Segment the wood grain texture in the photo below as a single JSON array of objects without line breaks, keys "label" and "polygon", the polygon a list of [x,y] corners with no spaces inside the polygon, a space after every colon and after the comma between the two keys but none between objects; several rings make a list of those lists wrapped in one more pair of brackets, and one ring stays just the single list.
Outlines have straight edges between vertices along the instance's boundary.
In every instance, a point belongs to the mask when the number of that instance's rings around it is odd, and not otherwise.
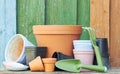
[{"label": "wood grain texture", "polygon": [[3,62],[5,58],[4,57],[5,48],[7,44],[9,39],[15,34],[16,34],[16,0],[10,1],[12,0],[0,0],[0,67],[4,66],[2,65],[2,61]]},{"label": "wood grain texture", "polygon": [[77,23],[80,25],[85,26],[85,27],[90,26],[90,0],[78,0],[77,5],[78,3],[77,10],[77,21],[78,19]]},{"label": "wood grain texture", "polygon": [[[36,42],[33,34],[32,33],[32,29],[31,27],[37,23],[38,24],[44,24],[51,25],[55,24],[60,25],[74,25],[78,24],[84,26],[89,26],[90,18],[90,0],[35,0],[37,1],[28,0],[30,1],[26,0],[18,0],[17,3],[17,22],[18,26],[16,27],[18,27],[17,31],[25,36],[32,42],[35,44],[36,44]],[[81,38],[85,39],[90,37],[88,37],[88,32],[86,35],[85,31],[82,35],[83,37]]]},{"label": "wood grain texture", "polygon": [[111,0],[111,6],[110,10],[111,8],[110,21],[110,52],[111,66],[115,66],[119,67],[120,65],[120,0]]},{"label": "wood grain texture", "polygon": [[26,71],[7,71],[3,69],[0,69],[0,74],[119,74],[120,72],[120,67],[113,67],[109,69],[106,73],[93,71],[88,71],[84,72],[82,71],[78,73],[75,73],[63,71],[55,71],[50,73],[46,72],[39,72],[41,71],[35,72],[31,72],[30,70]]},{"label": "wood grain texture", "polygon": [[30,41],[34,44],[36,44],[36,41],[32,31],[32,27],[33,25],[44,24],[44,13],[45,5],[44,7],[45,3],[44,5],[44,0],[18,0],[17,3],[17,25],[18,23],[17,29],[18,33],[22,34],[27,37],[29,41]]},{"label": "wood grain texture", "polygon": [[[84,27],[89,27],[90,25],[90,0],[78,0],[77,5],[77,24],[82,25]],[[80,39],[83,40],[89,39],[89,35],[87,31],[85,30],[83,30],[81,35]]]},{"label": "wood grain texture", "polygon": [[109,4],[110,0],[90,0],[90,11],[91,9],[90,14],[90,26],[94,28],[95,28],[96,32],[96,36],[99,38],[108,38],[109,41]]},{"label": "wood grain texture", "polygon": [[0,0],[0,41],[1,39],[0,46],[0,56],[2,56],[0,60],[0,67],[2,67],[2,61],[4,60],[3,56],[4,58],[4,53],[3,55],[5,47],[5,43],[3,42],[4,40],[4,33],[3,35],[4,31],[5,27],[4,29],[5,21],[6,20],[2,18],[5,18],[5,11],[4,6],[5,8],[4,4],[5,4],[4,0]]},{"label": "wood grain texture", "polygon": [[69,24],[73,24],[73,25],[78,23],[76,21],[77,17],[76,19],[77,15],[77,0],[46,0],[46,24],[56,24],[60,25],[58,24],[62,25],[66,24],[65,25]]}]

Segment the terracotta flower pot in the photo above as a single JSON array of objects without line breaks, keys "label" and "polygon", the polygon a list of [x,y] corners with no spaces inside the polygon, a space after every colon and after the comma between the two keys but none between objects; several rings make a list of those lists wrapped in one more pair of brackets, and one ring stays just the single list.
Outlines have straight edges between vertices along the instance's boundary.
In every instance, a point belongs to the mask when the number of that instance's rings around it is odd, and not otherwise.
[{"label": "terracotta flower pot", "polygon": [[37,57],[33,60],[30,62],[29,61],[30,70],[33,71],[44,71],[44,67],[40,56]]},{"label": "terracotta flower pot", "polygon": [[73,46],[72,41],[74,40],[78,40],[80,37],[80,35],[82,31],[82,27],[77,25],[36,25],[34,26],[33,27],[33,32],[35,35],[38,46],[47,46],[48,48],[47,57],[52,57],[52,54],[55,52],[61,52],[66,55],[71,56],[73,56],[72,52]]},{"label": "terracotta flower pot", "polygon": [[56,58],[43,58],[42,60],[44,64],[45,70],[45,72],[53,72],[55,68],[55,64],[57,60]]}]

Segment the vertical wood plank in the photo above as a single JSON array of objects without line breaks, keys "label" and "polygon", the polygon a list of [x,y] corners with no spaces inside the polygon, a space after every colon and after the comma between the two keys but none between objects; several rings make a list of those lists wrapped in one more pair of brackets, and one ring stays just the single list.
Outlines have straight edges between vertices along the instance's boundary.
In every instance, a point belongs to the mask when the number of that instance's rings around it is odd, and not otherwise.
[{"label": "vertical wood plank", "polygon": [[2,67],[2,61],[4,60],[3,56],[5,55],[3,54],[4,52],[3,53],[4,47],[3,48],[4,45],[4,41],[3,43],[4,39],[4,35],[3,34],[4,28],[3,28],[5,24],[5,19],[4,21],[5,15],[5,8],[4,10],[5,5],[5,1],[4,0],[0,0],[0,41],[1,39],[0,46],[0,56],[2,56],[0,59],[0,67]]},{"label": "vertical wood plank", "polygon": [[111,66],[118,67],[120,66],[120,52],[119,54],[120,50],[120,0],[111,0],[111,6],[110,10],[111,8],[110,21],[110,54]]},{"label": "vertical wood plank", "polygon": [[90,26],[90,0],[78,0],[78,8],[76,9],[78,9],[77,13],[78,11],[77,20],[78,20],[77,23],[81,25],[86,27],[89,26]]},{"label": "vertical wood plank", "polygon": [[10,1],[12,0],[0,0],[0,41],[1,39],[0,46],[0,57],[1,55],[0,62],[0,67],[2,67],[2,63],[4,60],[4,54],[6,45],[9,39],[15,34],[16,34],[16,0]]},{"label": "vertical wood plank", "polygon": [[[77,5],[78,3],[77,10],[78,8],[77,15],[77,24],[82,25],[84,27],[89,27],[90,25],[90,0],[78,0],[78,1]],[[89,39],[89,35],[87,31],[85,30],[83,30],[82,33],[81,37],[79,38],[84,40],[85,39]]]},{"label": "vertical wood plank", "polygon": [[18,16],[17,22],[18,26],[16,27],[18,27],[17,32],[18,30],[18,33],[22,34],[28,38],[28,40],[29,40],[34,44],[36,44],[36,41],[32,31],[32,27],[33,25],[44,24],[44,8],[45,8],[44,4],[44,0],[18,0],[17,3],[18,4],[17,7],[17,18]]},{"label": "vertical wood plank", "polygon": [[90,11],[91,9],[90,14],[90,26],[94,28],[95,28],[97,37],[100,38],[108,38],[109,40],[109,4],[110,0],[90,0]]},{"label": "vertical wood plank", "polygon": [[77,24],[76,21],[77,17],[76,19],[77,13],[77,0],[46,0],[46,24],[59,24],[57,25],[62,24],[60,25],[64,24],[62,25],[67,24],[65,25],[70,24],[74,24],[72,25]]}]

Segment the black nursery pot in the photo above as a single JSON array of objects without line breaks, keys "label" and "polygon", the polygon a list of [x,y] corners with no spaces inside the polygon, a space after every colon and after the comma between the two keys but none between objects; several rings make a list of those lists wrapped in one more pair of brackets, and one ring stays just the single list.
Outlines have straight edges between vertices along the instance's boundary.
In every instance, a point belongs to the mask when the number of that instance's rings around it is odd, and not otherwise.
[{"label": "black nursery pot", "polygon": [[[102,56],[103,63],[109,70],[110,66],[109,56],[108,49],[108,43],[107,38],[97,38],[96,41],[98,48],[99,46],[101,56]],[[94,63],[92,64],[97,65],[96,56],[94,56]]]},{"label": "black nursery pot", "polygon": [[42,57],[40,58],[45,58],[46,57],[47,47],[39,47],[31,46],[27,46],[25,47],[26,61],[27,66],[28,65],[30,61],[31,61],[37,57],[38,56]]},{"label": "black nursery pot", "polygon": [[108,43],[107,38],[97,38],[97,45],[99,46],[101,54],[101,56],[105,56],[103,57],[109,56],[108,51]]},{"label": "black nursery pot", "polygon": [[69,56],[66,55],[60,52],[53,52],[55,53],[52,55],[53,58],[57,58],[57,61],[65,59],[73,59],[73,57]]},{"label": "black nursery pot", "polygon": [[[69,56],[66,55],[60,52],[54,52],[52,56],[52,58],[57,58],[57,62],[58,61],[65,59],[73,59],[73,57]],[[56,66],[55,69],[57,71],[62,71],[62,70],[57,68]]]},{"label": "black nursery pot", "polygon": [[35,52],[36,56],[40,56],[41,58],[45,58],[46,57],[47,47],[36,47],[36,54]]}]

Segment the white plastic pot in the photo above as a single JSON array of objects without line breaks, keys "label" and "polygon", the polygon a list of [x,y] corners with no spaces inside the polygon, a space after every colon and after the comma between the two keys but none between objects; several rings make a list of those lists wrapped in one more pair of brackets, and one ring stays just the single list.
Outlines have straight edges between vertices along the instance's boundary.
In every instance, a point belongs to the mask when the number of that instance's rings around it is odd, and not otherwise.
[{"label": "white plastic pot", "polygon": [[93,50],[92,44],[90,40],[73,40],[74,49],[77,50],[75,49],[79,50],[81,49],[84,50],[82,49],[87,50],[85,49],[89,50]]},{"label": "white plastic pot", "polygon": [[26,46],[34,46],[31,42],[26,39],[26,37],[24,37],[24,36],[20,34],[17,34],[15,35],[9,40],[5,50],[5,61],[12,61],[24,64],[26,64],[26,60],[25,49]]}]

